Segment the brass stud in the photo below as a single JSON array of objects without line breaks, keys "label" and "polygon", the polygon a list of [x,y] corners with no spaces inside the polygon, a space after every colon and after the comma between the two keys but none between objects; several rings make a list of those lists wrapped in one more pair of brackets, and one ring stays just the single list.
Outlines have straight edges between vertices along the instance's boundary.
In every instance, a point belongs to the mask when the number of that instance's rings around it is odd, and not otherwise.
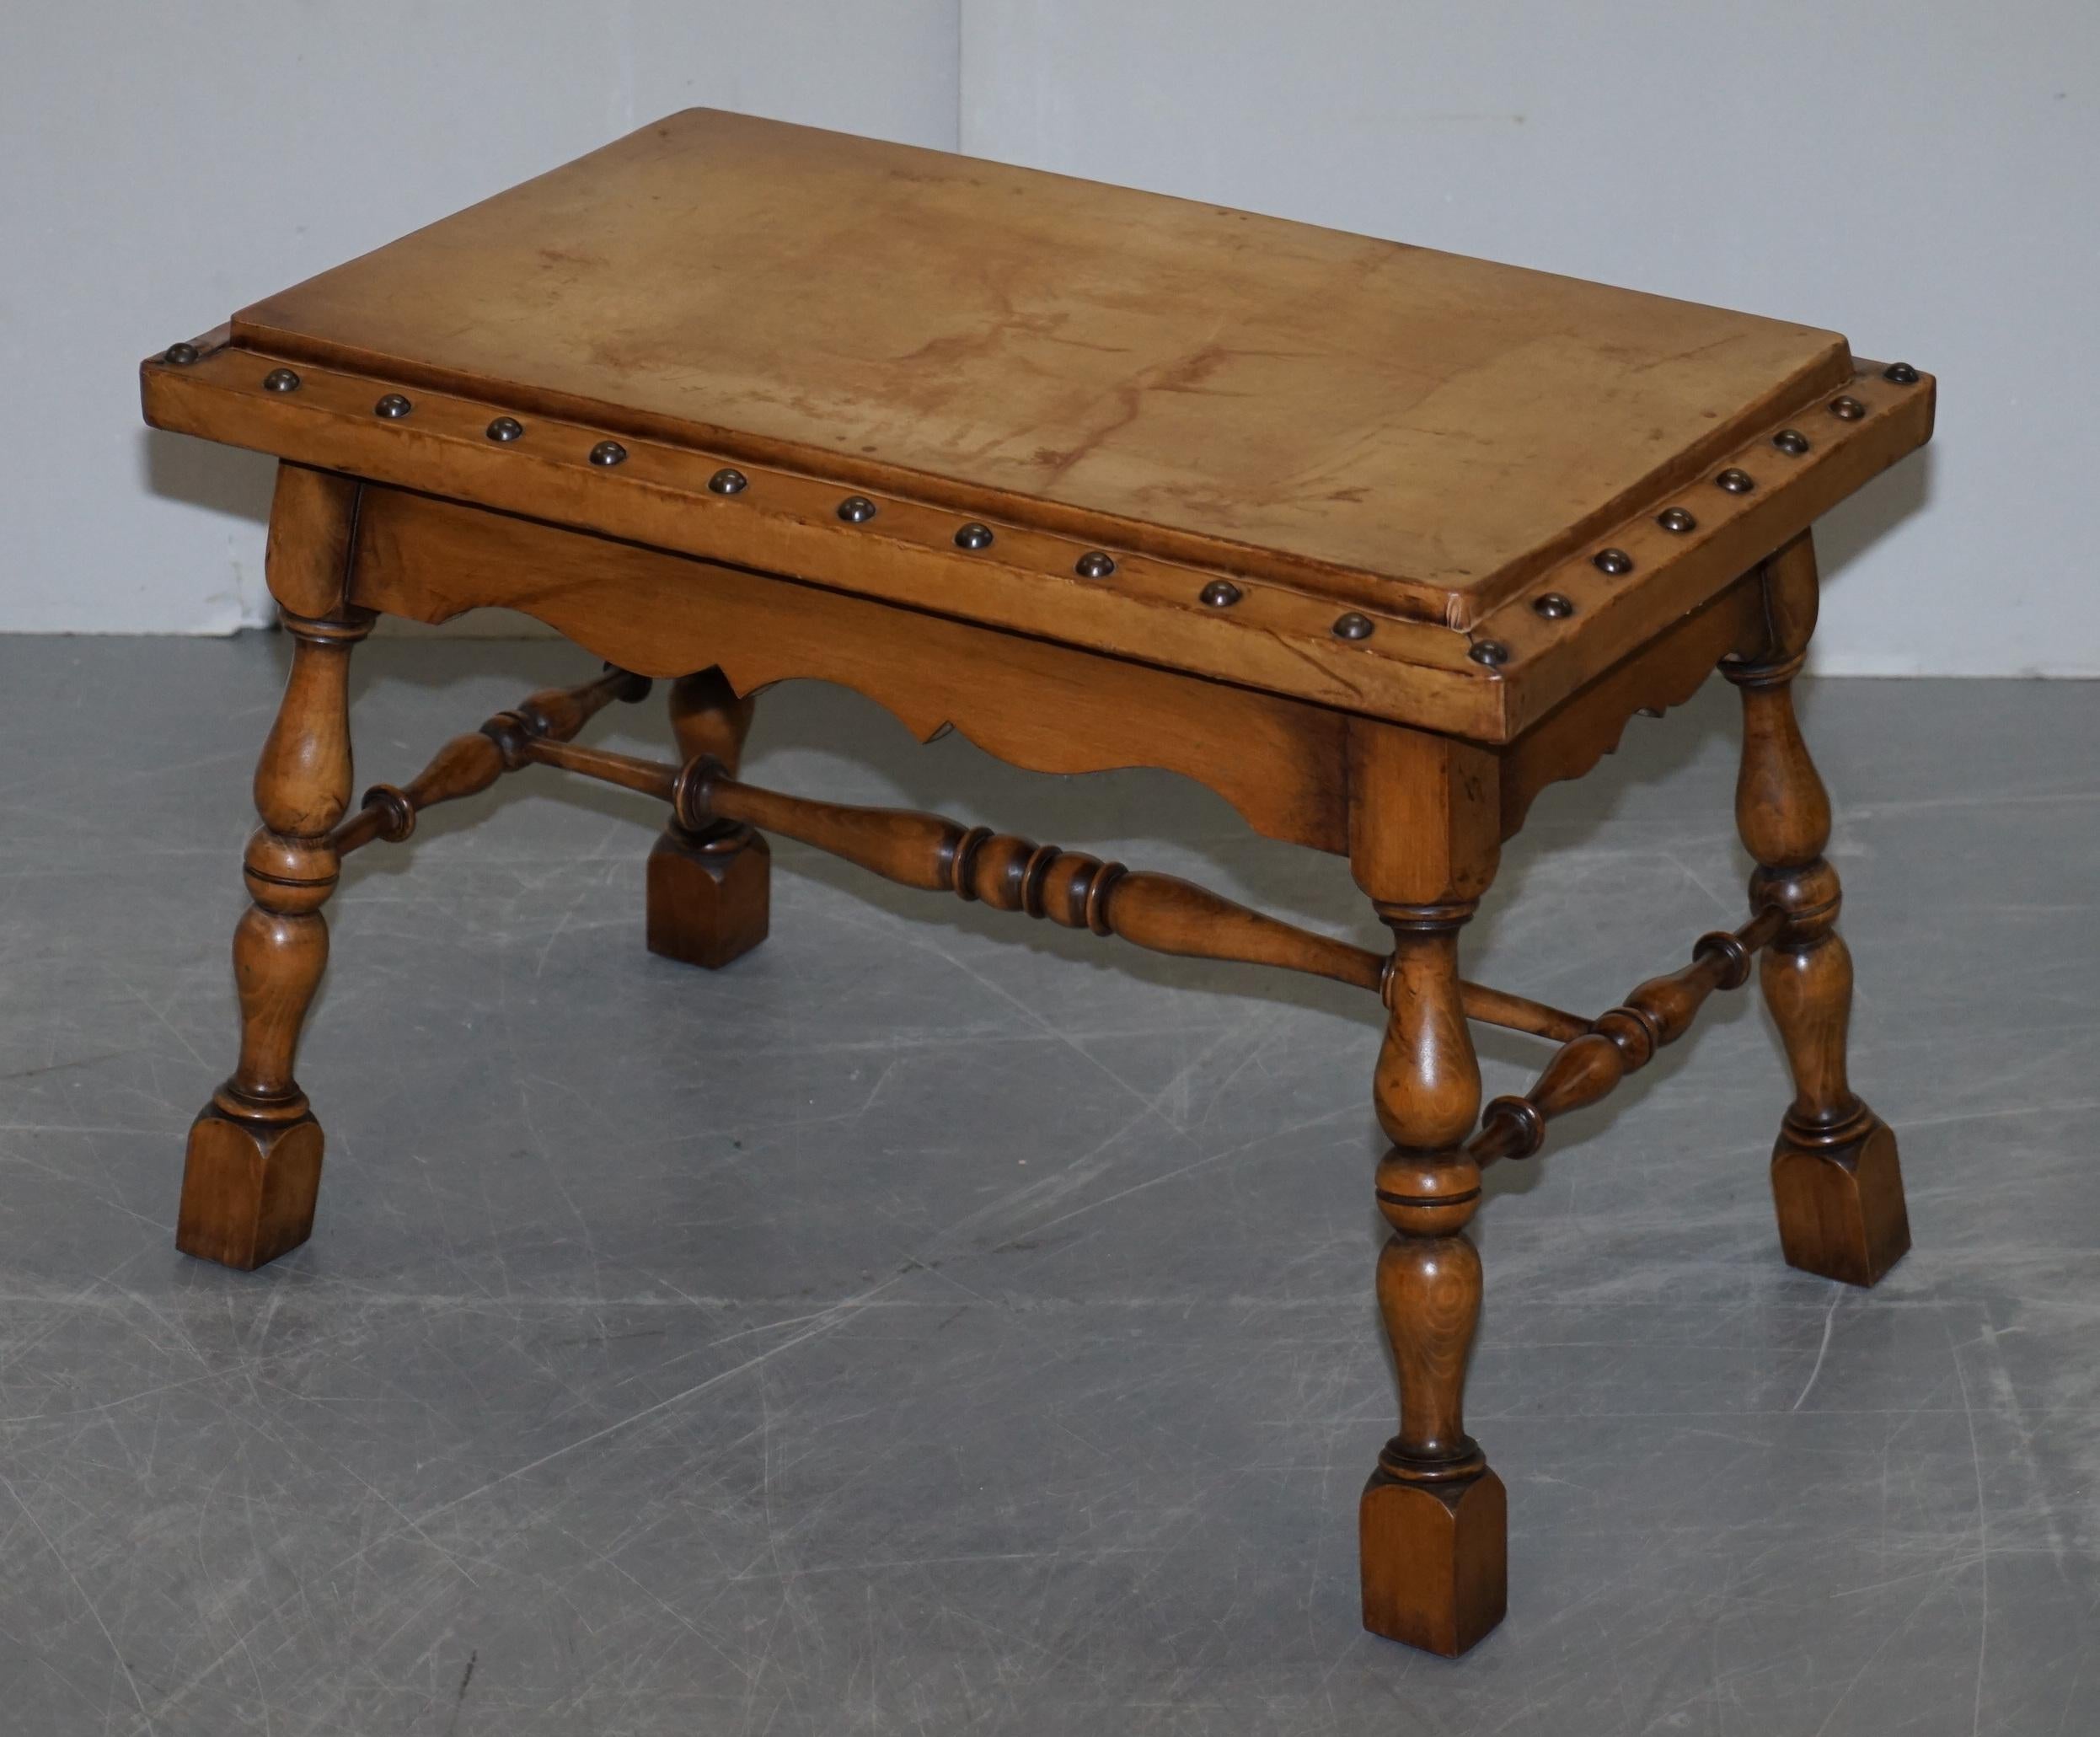
[{"label": "brass stud", "polygon": [[1771,443],[1776,448],[1791,457],[1804,456],[1811,448],[1811,444],[1808,438],[1797,430],[1788,428],[1781,431],[1773,437]]},{"label": "brass stud", "polygon": [[1633,571],[1634,563],[1631,556],[1621,549],[1611,547],[1599,551],[1592,557],[1593,565],[1609,576],[1622,576]]},{"label": "brass stud", "polygon": [[1751,492],[1756,485],[1754,480],[1748,473],[1738,468],[1730,466],[1720,472],[1714,480],[1717,486],[1729,493],[1741,495]]},{"label": "brass stud", "polygon": [[1890,363],[1883,372],[1883,378],[1894,383],[1906,386],[1917,384],[1921,378],[1919,371],[1912,365],[1904,361]]},{"label": "brass stud", "polygon": [[194,363],[199,359],[201,352],[195,345],[188,342],[179,342],[171,346],[164,351],[161,359],[167,364],[177,366],[187,366]]},{"label": "brass stud", "polygon": [[1104,551],[1092,550],[1083,555],[1075,564],[1074,570],[1079,576],[1092,579],[1101,579],[1112,576],[1116,571],[1116,562]]},{"label": "brass stud", "polygon": [[524,431],[522,423],[514,418],[506,415],[498,417],[490,421],[485,432],[487,439],[500,443],[510,443],[521,438]]},{"label": "brass stud", "polygon": [[1358,612],[1347,612],[1336,619],[1331,630],[1335,637],[1353,641],[1368,639],[1374,630],[1374,624],[1367,617]]},{"label": "brass stud", "polygon": [[972,521],[965,523],[957,529],[953,540],[957,546],[967,550],[978,551],[991,546],[994,540],[994,534],[989,527],[979,522]]},{"label": "brass stud", "polygon": [[1674,506],[1666,509],[1658,516],[1657,523],[1665,530],[1676,534],[1686,534],[1696,528],[1697,522],[1694,515],[1683,507]]},{"label": "brass stud", "polygon": [[710,492],[723,496],[733,496],[743,492],[748,485],[748,480],[743,473],[733,468],[726,467],[716,471],[710,478],[707,485]]},{"label": "brass stud", "polygon": [[603,468],[609,468],[624,463],[628,456],[627,449],[618,442],[608,440],[596,443],[590,450],[587,456],[590,464]]},{"label": "brass stud", "polygon": [[389,393],[379,399],[374,405],[374,413],[384,420],[399,420],[410,415],[413,408],[411,401],[404,395],[396,393]]},{"label": "brass stud", "polygon": [[1504,642],[1490,639],[1475,642],[1469,648],[1468,656],[1472,661],[1491,668],[1499,667],[1509,661],[1511,655],[1510,648]]},{"label": "brass stud", "polygon": [[1199,592],[1199,600],[1207,606],[1217,608],[1229,608],[1241,601],[1243,594],[1240,588],[1227,579],[1219,578],[1208,582]]},{"label": "brass stud", "polygon": [[1832,400],[1829,407],[1832,414],[1847,421],[1860,420],[1866,413],[1865,406],[1857,399],[1848,395],[1842,395]]},{"label": "brass stud", "polygon": [[865,496],[853,495],[842,499],[836,510],[836,516],[844,522],[857,525],[867,523],[876,517],[878,510],[875,502]]},{"label": "brass stud", "polygon": [[296,372],[287,367],[280,367],[272,369],[265,375],[261,383],[264,390],[275,394],[287,394],[297,390],[301,384],[300,378]]},{"label": "brass stud", "polygon": [[1565,619],[1576,613],[1572,601],[1564,594],[1557,592],[1546,592],[1535,599],[1532,607],[1536,614],[1547,619]]}]

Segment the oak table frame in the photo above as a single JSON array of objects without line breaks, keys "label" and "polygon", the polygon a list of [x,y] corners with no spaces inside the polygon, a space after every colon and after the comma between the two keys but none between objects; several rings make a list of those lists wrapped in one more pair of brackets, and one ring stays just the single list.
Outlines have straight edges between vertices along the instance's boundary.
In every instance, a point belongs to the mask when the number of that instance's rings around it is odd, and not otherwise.
[{"label": "oak table frame", "polygon": [[[844,187],[876,201],[1021,201],[1049,229],[1015,234],[1002,305],[1058,295],[1037,260],[1078,211],[1124,236],[1155,225],[1197,253],[1252,224],[1271,275],[1325,249],[1410,284],[1472,272],[1510,308],[1563,308],[1586,287],[1279,223],[943,156],[696,110],[278,298],[142,366],[149,421],[278,457],[266,576],[296,646],[284,700],[261,753],[234,962],[242,1019],[238,1063],[191,1128],[176,1240],[191,1255],[254,1269],[306,1240],[316,1205],[323,1135],[293,1073],[294,1048],[329,950],[322,909],[352,850],[410,836],[419,812],[531,764],[560,767],[656,797],[670,809],[647,869],[647,945],[666,957],[719,968],[767,936],[769,832],[801,840],[895,880],[1174,953],[1264,963],[1350,983],[1381,997],[1386,1021],[1372,1093],[1387,1151],[1374,1189],[1390,1230],[1376,1287],[1397,1370],[1401,1423],[1369,1475],[1359,1515],[1365,1625],[1444,1655],[1464,1652],[1505,1608],[1505,1491],[1462,1423],[1462,1388],[1482,1286],[1468,1235],[1485,1166],[1535,1155],[1551,1118],[1596,1101],[1685,1031],[1706,996],[1759,974],[1794,1075],[1771,1166],[1784,1257],[1813,1273],[1872,1285],[1910,1242],[1894,1135],[1848,1086],[1845,1047],[1852,978],[1826,845],[1831,816],[1791,700],[1818,609],[1810,525],[1828,507],[1930,437],[1934,383],[1909,366],[1856,362],[1841,339],[1724,316],[1723,344],[1770,346],[1760,388],[1627,458],[1627,474],[1496,565],[1386,572],[1342,558],[1350,536],[1378,548],[1392,527],[1350,520],[1355,485],[1333,489],[1326,542],[1252,525],[1213,538],[1156,479],[1150,519],[1117,491],[1187,432],[1121,454],[1094,429],[1079,451],[1101,480],[1068,489],[1074,460],[1054,451],[1032,492],[1003,459],[932,468],[907,435],[826,451],[787,422],[704,423],[649,402],[631,369],[596,400],[560,369],[496,379],[479,358],[356,331],[357,310],[462,278],[475,306],[503,299],[446,242],[518,237],[561,260],[625,194],[733,164],[815,211]],[[1591,769],[1635,715],[1682,704],[1717,668],[1741,690],[1744,726],[1736,818],[1756,868],[1744,925],[1697,940],[1690,962],[1593,1019],[1461,978],[1458,939],[1540,790]],[[885,705],[924,740],[950,723],[1011,764],[1065,774],[1149,764],[1206,783],[1263,834],[1345,857],[1392,941],[1386,953],[1299,930],[1185,882],[928,815],[847,807],[758,788],[736,776],[755,695],[771,682],[807,676],[845,684]],[[379,613],[433,623],[490,605],[523,610],[608,662],[604,674],[527,700],[445,746],[415,779],[353,796],[347,660]],[[677,760],[656,762],[579,746],[573,738],[604,705],[640,697],[668,677]],[[1469,1020],[1529,1032],[1558,1045],[1530,1091],[1482,1105]],[[1128,389],[1111,435],[1187,391],[1192,367],[1162,367]],[[1541,453],[1586,438],[1547,405],[1493,434]],[[1104,332],[1144,299],[1124,287],[1057,309]],[[850,308],[887,262],[851,260],[822,293]],[[876,382],[910,397],[931,361],[908,351]],[[1637,365],[1676,368],[1694,395],[1700,362],[1674,354]],[[865,381],[837,416],[881,411]],[[1634,402],[1624,426],[1672,408]]]}]

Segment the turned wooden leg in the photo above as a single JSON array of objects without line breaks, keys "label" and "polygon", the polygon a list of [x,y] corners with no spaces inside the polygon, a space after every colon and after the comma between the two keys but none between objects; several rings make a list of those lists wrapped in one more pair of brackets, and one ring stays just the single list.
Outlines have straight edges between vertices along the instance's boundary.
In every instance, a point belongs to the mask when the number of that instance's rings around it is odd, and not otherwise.
[{"label": "turned wooden leg", "polygon": [[176,1241],[184,1252],[250,1270],[299,1246],[310,1234],[322,1159],[323,1134],[294,1078],[293,1064],[300,1028],[328,957],[328,933],[320,909],[336,885],[340,856],[328,835],[349,806],[351,772],[346,679],[351,648],[370,630],[370,616],[346,611],[337,619],[308,619],[287,612],[283,622],[296,639],[291,674],[254,780],[254,799],[262,823],[245,849],[244,877],[253,903],[235,930],[233,954],[241,1021],[239,1060],[234,1072],[199,1114],[190,1134]]},{"label": "turned wooden leg", "polygon": [[1399,1381],[1399,1429],[1381,1450],[1360,1498],[1359,1544],[1363,1624],[1370,1631],[1448,1657],[1466,1651],[1502,1620],[1507,1601],[1505,1488],[1463,1429],[1463,1384],[1482,1297],[1481,1260],[1465,1230],[1480,1198],[1480,1170],[1463,1149],[1480,1111],[1481,1085],[1458,973],[1457,937],[1494,875],[1500,840],[1499,763],[1489,751],[1421,732],[1359,720],[1350,736],[1350,856],[1353,874],[1395,936],[1381,989],[1388,1018],[1374,1081],[1379,1125],[1392,1144],[1376,1169],[1376,1204],[1392,1232],[1379,1258],[1376,1291]]},{"label": "turned wooden leg", "polygon": [[1768,563],[1764,575],[1772,645],[1757,662],[1723,666],[1743,696],[1744,731],[1736,814],[1742,839],[1760,866],[1751,882],[1752,903],[1777,907],[1785,919],[1761,960],[1760,980],[1787,1056],[1796,1090],[1774,1149],[1771,1176],[1784,1256],[1792,1266],[1863,1286],[1875,1284],[1910,1247],[1910,1234],[1895,1135],[1850,1088],[1845,1054],[1854,976],[1851,955],[1835,928],[1840,901],[1840,877],[1824,855],[1830,828],[1829,801],[1803,742],[1792,704],[1792,683],[1803,660],[1818,603],[1813,550],[1804,535]]},{"label": "turned wooden leg", "polygon": [[1472,1129],[1480,1100],[1479,1075],[1460,996],[1455,931],[1471,911],[1380,907],[1396,937],[1386,992],[1390,1016],[1374,1084],[1379,1123],[1394,1144],[1377,1167],[1376,1204],[1393,1231],[1379,1259],[1376,1291],[1398,1374],[1401,1428],[1383,1450],[1362,1495],[1359,1515],[1363,1624],[1372,1632],[1449,1657],[1466,1651],[1500,1621],[1506,1609],[1506,1492],[1462,1424],[1463,1382],[1481,1300],[1481,1262],[1465,1230],[1480,1198],[1480,1171],[1460,1147]]},{"label": "turned wooden leg", "polygon": [[[695,832],[672,820],[651,851],[647,872],[647,945],[651,952],[709,968],[720,968],[751,950],[767,936],[769,916],[769,850],[763,835],[741,823],[718,823]],[[737,698],[717,668],[680,678],[672,687],[669,712],[683,761],[707,753],[733,774],[752,721],[753,700]]]}]

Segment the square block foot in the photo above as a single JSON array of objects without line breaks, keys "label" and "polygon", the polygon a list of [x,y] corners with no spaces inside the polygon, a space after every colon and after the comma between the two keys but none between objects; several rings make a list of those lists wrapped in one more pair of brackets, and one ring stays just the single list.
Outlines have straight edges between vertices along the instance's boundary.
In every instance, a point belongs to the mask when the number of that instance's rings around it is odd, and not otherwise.
[{"label": "square block foot", "polygon": [[1791,1265],[1823,1277],[1871,1287],[1897,1263],[1911,1244],[1895,1136],[1878,1117],[1862,1138],[1842,1147],[1820,1150],[1797,1146],[1783,1132],[1773,1152],[1771,1179],[1784,1257]]},{"label": "square block foot", "polygon": [[648,860],[646,882],[646,933],[648,950],[661,956],[711,969],[723,967],[764,941],[769,927],[769,850],[763,835],[746,831],[735,839],[705,845],[675,827],[661,834]]},{"label": "square block foot", "polygon": [[1507,1606],[1507,1501],[1504,1486],[1492,1469],[1461,1481],[1429,1484],[1402,1481],[1379,1467],[1370,1475],[1360,1504],[1360,1556],[1364,1627],[1372,1632],[1442,1656],[1453,1658],[1470,1649],[1503,1619]]},{"label": "square block foot", "polygon": [[175,1245],[185,1253],[241,1270],[253,1270],[299,1246],[310,1235],[319,1187],[324,1143],[321,1128],[309,1113],[280,1125],[236,1120],[212,1104],[200,1113],[190,1131]]}]

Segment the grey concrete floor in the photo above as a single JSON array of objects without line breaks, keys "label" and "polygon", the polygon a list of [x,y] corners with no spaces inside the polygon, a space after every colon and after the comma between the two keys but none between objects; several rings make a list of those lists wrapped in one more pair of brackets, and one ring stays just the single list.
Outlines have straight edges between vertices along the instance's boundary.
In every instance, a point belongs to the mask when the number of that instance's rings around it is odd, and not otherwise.
[{"label": "grey concrete floor", "polygon": [[[0,1730],[26,1733],[680,1733],[2083,1734],[2100,1729],[2100,1186],[2092,1060],[2100,1011],[2100,684],[1823,683],[1804,707],[1835,798],[1858,978],[1855,1077],[1900,1133],[1916,1249],[1871,1294],[1782,1266],[1764,1178],[1783,1070],[1754,994],[1717,1000],[1695,1034],[1603,1107],[1561,1125],[1542,1162],[1498,1170],[1477,1227],[1489,1279],[1470,1415],[1511,1494],[1509,1620],[1457,1664],[1368,1638],[1357,1625],[1354,1504],[1394,1406],[1372,1304],[1374,1005],[1337,985],[1179,961],[899,889],[783,844],[769,944],[714,977],[651,958],[640,946],[642,863],[658,818],[641,799],[533,771],[356,860],[331,909],[335,957],[300,1069],[330,1142],[315,1240],[254,1276],[185,1261],[170,1246],[184,1127],[232,1059],[231,933],[251,760],[273,710],[285,647],[255,635],[233,642],[0,641],[8,748],[0,870]],[[1721,684],[1538,806],[1468,944],[1474,974],[1594,1011],[1739,914],[1744,863],[1731,833],[1734,696]],[[1304,921],[1375,939],[1342,863],[1253,839],[1219,800],[1161,774],[1059,780],[1003,769],[957,737],[925,748],[854,695],[796,684],[762,704],[753,775],[809,793],[924,805],[1201,878]],[[358,653],[360,777],[402,779],[443,738],[591,660],[562,645],[388,642]],[[1529,1039],[1483,1037],[1489,1090],[1514,1090],[1544,1055]],[[656,749],[656,705],[591,738]]]}]

